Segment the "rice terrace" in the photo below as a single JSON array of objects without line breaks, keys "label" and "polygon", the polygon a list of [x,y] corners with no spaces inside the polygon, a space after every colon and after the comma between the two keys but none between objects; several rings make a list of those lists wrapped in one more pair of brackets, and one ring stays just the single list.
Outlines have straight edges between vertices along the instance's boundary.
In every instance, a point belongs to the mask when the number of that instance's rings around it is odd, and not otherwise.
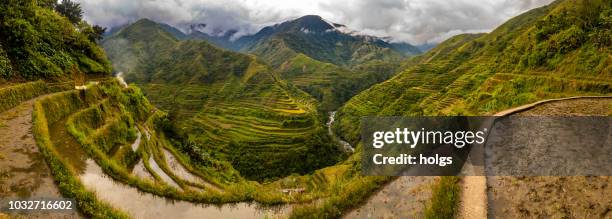
[{"label": "rice terrace", "polygon": [[[347,4],[322,0],[286,2],[150,1],[119,2],[100,0],[5,0],[0,7],[0,218],[498,218],[612,218],[612,188],[607,175],[549,176],[431,175],[415,176],[365,175],[362,158],[367,146],[361,133],[365,117],[492,116],[506,117],[535,116],[595,116],[607,120],[612,113],[612,3],[608,0],[544,0],[515,2],[431,1],[414,0],[381,2],[360,0]],[[543,131],[547,136],[533,139],[531,152],[553,160],[555,152],[543,153],[551,133]],[[523,149],[515,145],[505,145],[507,151]],[[31,203],[48,203],[27,208]],[[463,170],[474,167],[467,162]],[[596,163],[588,159],[583,165]]]}]

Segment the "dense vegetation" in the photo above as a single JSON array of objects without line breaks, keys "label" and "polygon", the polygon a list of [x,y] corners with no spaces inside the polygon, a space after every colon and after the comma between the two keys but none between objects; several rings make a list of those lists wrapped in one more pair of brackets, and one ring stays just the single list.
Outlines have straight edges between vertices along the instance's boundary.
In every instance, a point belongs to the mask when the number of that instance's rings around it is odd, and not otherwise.
[{"label": "dense vegetation", "polygon": [[63,80],[68,79],[75,73],[106,74],[110,72],[110,64],[101,48],[97,46],[95,42],[90,39],[91,34],[87,34],[93,28],[83,21],[71,20],[55,11],[47,1],[24,0],[26,1],[7,0],[0,4],[0,82],[5,81],[44,79],[52,79]]},{"label": "dense vegetation", "polygon": [[241,51],[251,53],[256,55],[278,70],[282,79],[294,84],[314,97],[322,104],[318,108],[325,111],[335,110],[351,97],[374,84],[384,81],[396,73],[400,62],[408,55],[419,54],[419,50],[408,44],[390,44],[376,37],[347,33],[343,25],[328,22],[317,16],[310,15],[265,28],[258,33],[250,37],[249,44],[242,47]]},{"label": "dense vegetation", "polygon": [[383,81],[391,77],[399,68],[399,64],[394,62],[376,61],[371,61],[351,67],[353,68],[340,67],[336,65],[315,60],[303,54],[299,54],[294,57],[286,60],[282,65],[277,68],[281,75],[282,79],[286,80],[315,98],[320,102],[318,109],[325,111],[331,111],[339,108],[342,104],[361,91],[366,89],[375,84]]}]

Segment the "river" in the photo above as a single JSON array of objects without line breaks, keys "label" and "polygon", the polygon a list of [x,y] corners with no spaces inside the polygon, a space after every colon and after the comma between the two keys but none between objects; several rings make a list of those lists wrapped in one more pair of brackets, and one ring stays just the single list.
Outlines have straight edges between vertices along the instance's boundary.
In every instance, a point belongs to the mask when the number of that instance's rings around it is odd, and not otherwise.
[{"label": "river", "polygon": [[336,136],[332,129],[333,123],[335,122],[335,118],[337,111],[333,111],[329,112],[329,118],[327,123],[326,123],[328,130],[329,135],[335,140],[343,147],[344,151],[349,152],[354,152],[354,148],[347,142],[341,139],[340,137]]}]

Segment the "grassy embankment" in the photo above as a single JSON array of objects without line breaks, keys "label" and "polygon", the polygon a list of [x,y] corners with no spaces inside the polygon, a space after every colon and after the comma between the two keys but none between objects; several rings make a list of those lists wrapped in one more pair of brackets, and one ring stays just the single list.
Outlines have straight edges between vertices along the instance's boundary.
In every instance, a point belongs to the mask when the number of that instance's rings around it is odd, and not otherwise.
[{"label": "grassy embankment", "polygon": [[78,209],[86,215],[95,218],[127,218],[126,214],[97,199],[95,194],[87,190],[77,177],[73,169],[62,157],[53,144],[49,132],[49,125],[58,121],[71,113],[76,111],[80,108],[85,107],[86,103],[94,100],[98,98],[95,94],[82,96],[78,91],[67,91],[53,94],[36,101],[34,105],[33,116],[33,132],[38,146],[51,170],[52,175],[56,181],[60,191],[65,198],[74,198],[77,203]]},{"label": "grassy embankment", "polygon": [[42,81],[35,81],[37,82],[32,82],[13,85],[0,88],[0,112],[7,110],[16,106],[25,101],[41,95],[47,92],[46,84]]}]

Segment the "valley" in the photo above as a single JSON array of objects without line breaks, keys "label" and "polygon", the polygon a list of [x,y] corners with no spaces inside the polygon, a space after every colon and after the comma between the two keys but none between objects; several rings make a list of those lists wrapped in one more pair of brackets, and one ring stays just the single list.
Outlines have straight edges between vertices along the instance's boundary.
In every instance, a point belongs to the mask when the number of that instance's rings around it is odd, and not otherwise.
[{"label": "valley", "polygon": [[[493,115],[515,107],[547,99],[577,96],[609,96],[612,92],[611,50],[612,6],[605,0],[557,0],[546,6],[533,9],[509,20],[491,32],[455,35],[424,53],[414,46],[360,33],[316,15],[307,15],[265,27],[254,33],[234,38],[232,31],[223,35],[209,35],[192,26],[188,33],[164,23],[142,17],[103,36],[94,35],[94,27],[83,20],[76,22],[41,1],[26,0],[24,4],[12,1],[0,7],[0,182],[0,196],[15,198],[40,197],[61,197],[75,199],[78,212],[42,213],[31,217],[68,216],[91,218],[195,218],[204,215],[211,218],[359,218],[383,217],[448,218],[479,215],[517,217],[609,216],[610,203],[594,201],[607,199],[609,177],[489,177],[469,185],[467,178],[458,176],[418,177],[363,176],[360,162],[364,147],[360,139],[361,119],[366,116],[414,116]],[[519,115],[610,115],[609,99],[578,99],[539,105]],[[476,199],[488,204],[474,214],[461,201]],[[579,196],[580,191],[588,192],[589,196]]]}]

